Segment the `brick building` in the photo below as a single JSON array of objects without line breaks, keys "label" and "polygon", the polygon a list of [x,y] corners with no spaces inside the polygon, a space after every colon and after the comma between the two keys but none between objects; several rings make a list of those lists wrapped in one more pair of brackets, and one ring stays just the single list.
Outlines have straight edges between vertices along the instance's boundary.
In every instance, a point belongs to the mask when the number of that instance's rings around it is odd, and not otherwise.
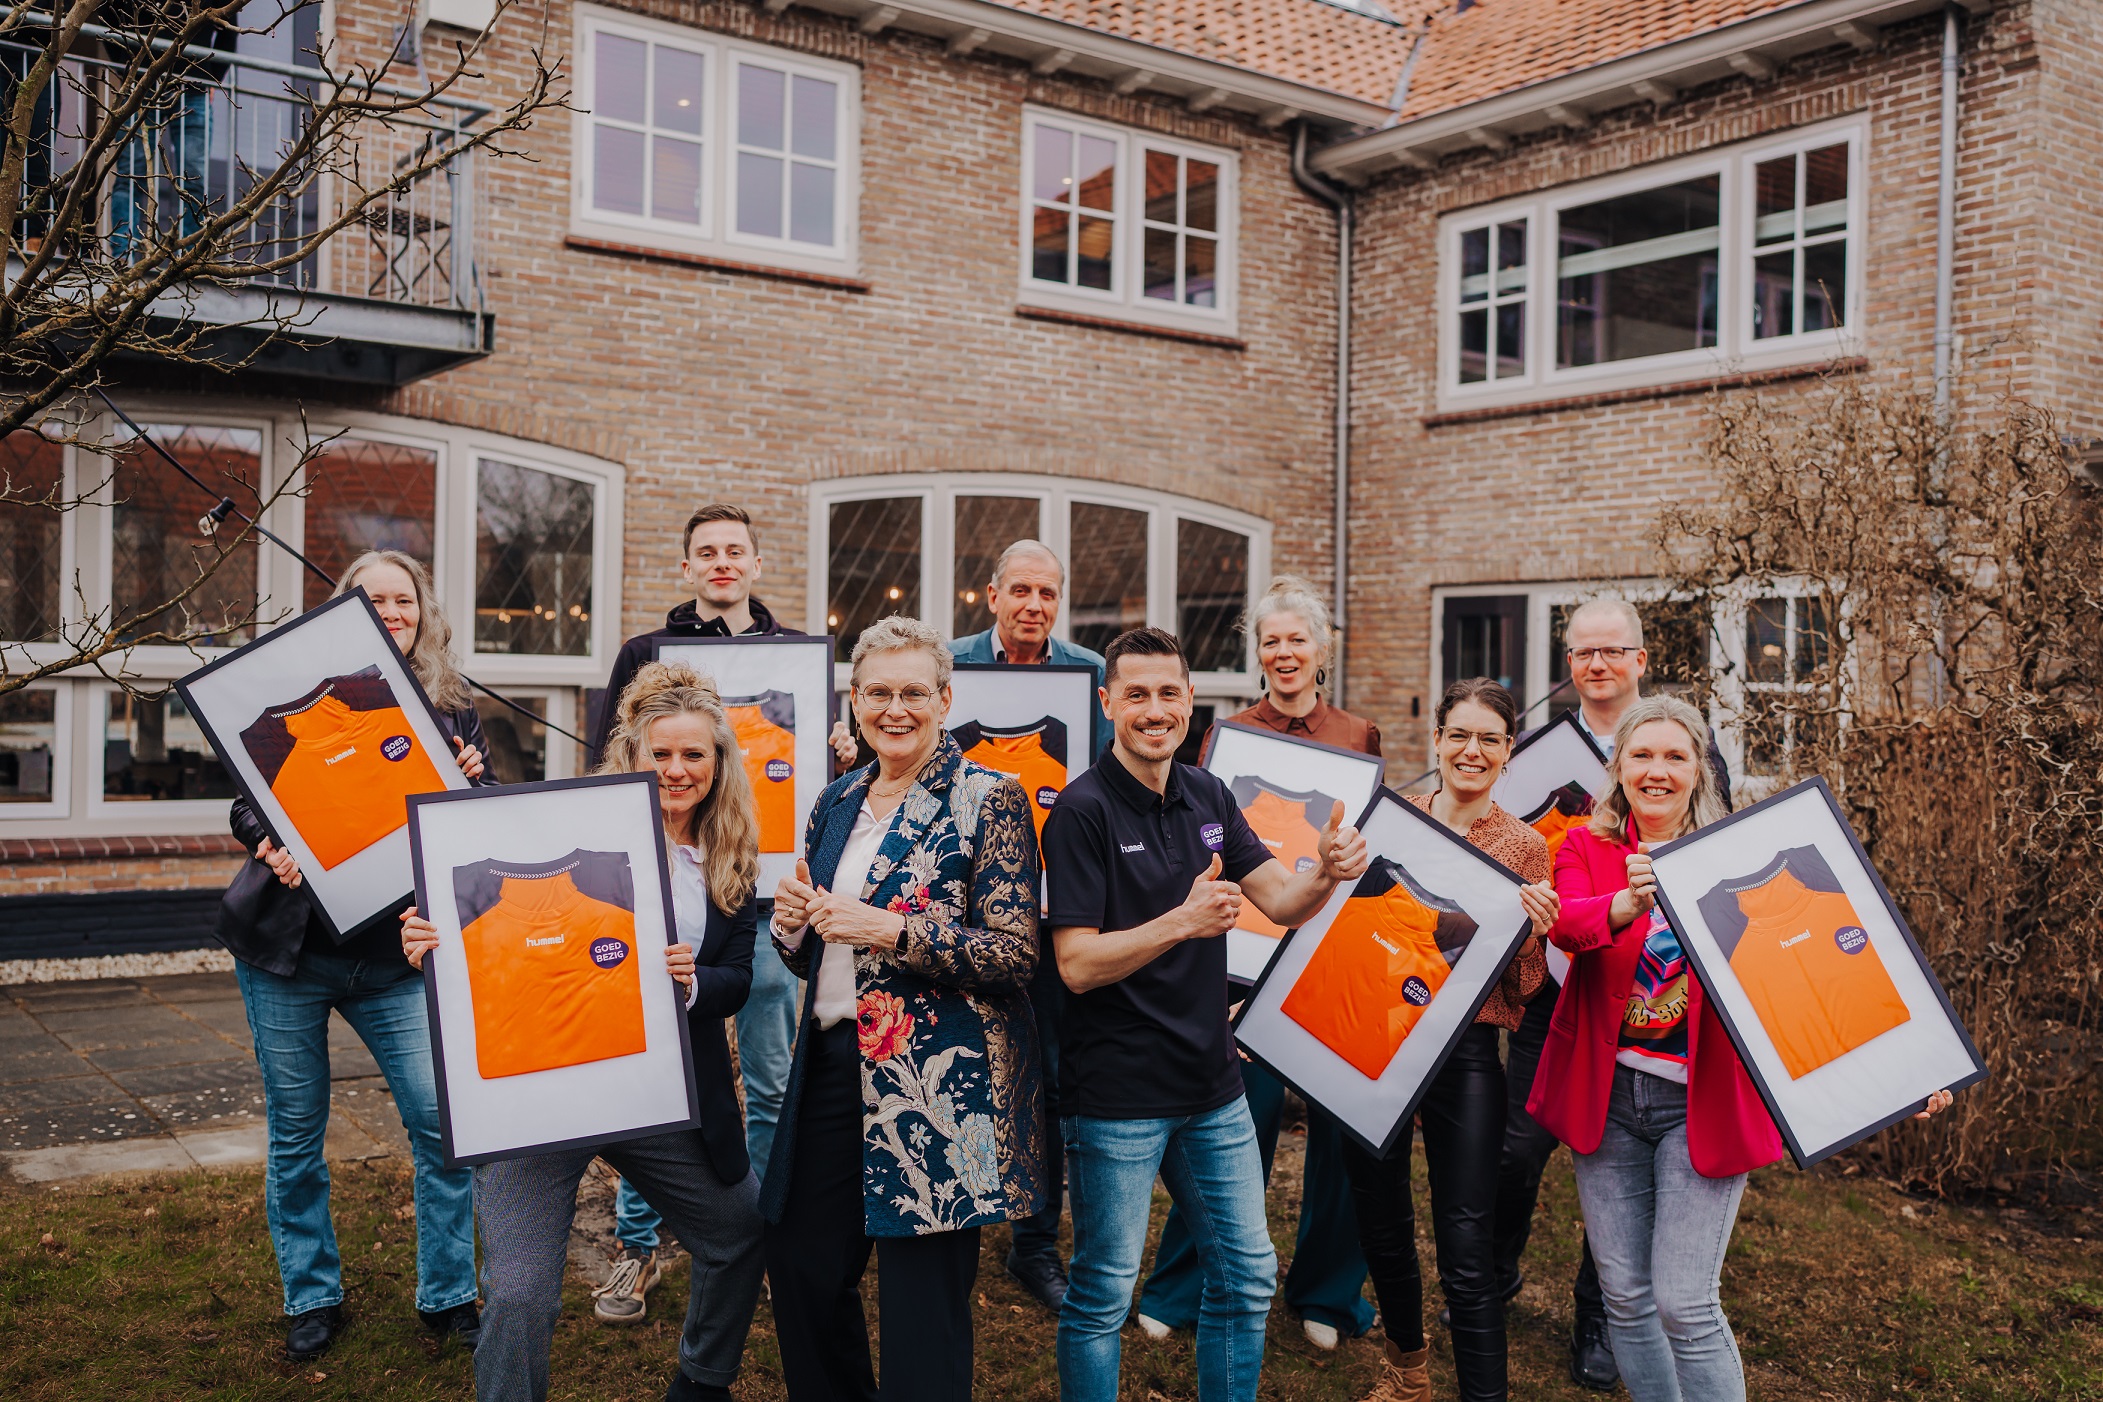
[{"label": "brick building", "polygon": [[[432,561],[467,672],[575,730],[619,643],[678,601],[678,525],[697,500],[737,499],[762,522],[763,597],[785,620],[842,638],[894,608],[975,630],[990,556],[1020,533],[1048,538],[1073,564],[1063,628],[1095,646],[1138,621],[1177,628],[1192,645],[1208,707],[1253,695],[1254,663],[1232,622],[1274,570],[1336,580],[1338,217],[1319,190],[1348,191],[1352,210],[1346,700],[1393,736],[1406,774],[1424,752],[1427,698],[1451,675],[1498,673],[1539,701],[1556,682],[1555,610],[1593,588],[1644,579],[1643,531],[1661,499],[1698,491],[1702,394],[1724,385],[1796,394],[1822,374],[1931,375],[1943,17],[1932,0],[1448,0],[1428,16],[1305,0],[1121,10],[1054,0],[548,2],[544,13],[580,110],[548,116],[522,139],[534,161],[489,161],[324,267],[333,340],[289,348],[227,380],[134,369],[119,401],[179,456],[268,476],[303,429],[344,430],[312,497],[280,506],[277,529],[334,568],[369,544],[400,545]],[[225,776],[180,708],[72,677],[0,701],[0,958],[196,941],[237,854],[224,834]],[[1961,20],[1954,331],[1962,359],[2088,423],[2097,372],[2099,210],[2081,178],[2103,155],[2103,16],[2085,0],[1980,1]],[[122,460],[113,502],[64,524],[11,523],[11,638],[39,639],[69,610],[148,596],[202,505],[137,456]],[[572,742],[488,704],[502,778],[562,777],[580,762]],[[267,546],[224,586],[276,613],[326,592]],[[527,73],[541,11],[508,15],[470,100],[497,101]],[[391,21],[351,0],[331,9],[340,44],[385,43]],[[1725,641],[1799,625],[1786,601],[1722,623]],[[81,465],[36,445],[11,445],[17,468],[77,481]],[[474,0],[431,0],[426,41],[478,22]],[[155,678],[195,664],[140,652],[130,665]]]}]

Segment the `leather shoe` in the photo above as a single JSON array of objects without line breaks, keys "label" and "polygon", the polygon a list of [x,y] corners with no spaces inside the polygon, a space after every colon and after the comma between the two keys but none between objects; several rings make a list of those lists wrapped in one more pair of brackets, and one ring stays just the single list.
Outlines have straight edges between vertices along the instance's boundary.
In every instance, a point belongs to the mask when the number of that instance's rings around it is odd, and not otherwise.
[{"label": "leather shoe", "polygon": [[434,1312],[416,1311],[425,1328],[437,1335],[454,1337],[471,1353],[479,1343],[480,1324],[477,1306],[472,1300],[442,1311]]},{"label": "leather shoe", "polygon": [[[1511,1281],[1500,1293],[1500,1299],[1508,1303],[1522,1290],[1524,1283],[1523,1272],[1514,1275]],[[1450,1308],[1442,1306],[1438,1317],[1440,1324],[1450,1330],[1451,1326]]]},{"label": "leather shoe", "polygon": [[344,1320],[341,1306],[326,1306],[291,1317],[288,1324],[286,1343],[286,1356],[295,1361],[307,1361],[318,1357],[326,1352],[343,1330]]},{"label": "leather shoe", "polygon": [[1580,1315],[1576,1321],[1571,1342],[1570,1374],[1572,1381],[1583,1387],[1601,1391],[1613,1389],[1619,1379],[1618,1367],[1612,1353],[1605,1318]]},{"label": "leather shoe", "polygon": [[1005,1260],[1005,1271],[1030,1295],[1055,1315],[1060,1312],[1068,1290],[1068,1278],[1055,1253],[1048,1252],[1020,1259],[1011,1249]]},{"label": "leather shoe", "polygon": [[703,1384],[689,1377],[682,1371],[676,1371],[665,1395],[665,1402],[731,1402],[732,1395],[726,1386]]}]

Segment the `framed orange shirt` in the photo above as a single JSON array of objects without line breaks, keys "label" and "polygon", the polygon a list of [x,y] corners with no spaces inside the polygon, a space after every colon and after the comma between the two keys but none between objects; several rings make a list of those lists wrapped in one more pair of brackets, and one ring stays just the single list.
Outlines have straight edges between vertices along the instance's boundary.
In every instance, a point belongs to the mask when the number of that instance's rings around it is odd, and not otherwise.
[{"label": "framed orange shirt", "polygon": [[1039,840],[1046,820],[1068,778],[1067,726],[1057,718],[1045,717],[1022,726],[998,728],[975,721],[958,726],[951,733],[966,759],[1017,778],[1029,799]]},{"label": "framed orange shirt", "polygon": [[758,810],[761,853],[792,853],[797,843],[795,794],[796,724],[794,696],[784,692],[772,691],[752,696],[723,698],[722,704],[736,734]]},{"label": "framed orange shirt", "polygon": [[[1247,822],[1289,873],[1304,873],[1318,864],[1318,840],[1321,827],[1328,820],[1336,799],[1316,791],[1294,792],[1267,783],[1259,777],[1245,775],[1234,778],[1228,785]],[[1262,914],[1251,901],[1243,901],[1236,928],[1273,939],[1282,938],[1286,930]]]}]

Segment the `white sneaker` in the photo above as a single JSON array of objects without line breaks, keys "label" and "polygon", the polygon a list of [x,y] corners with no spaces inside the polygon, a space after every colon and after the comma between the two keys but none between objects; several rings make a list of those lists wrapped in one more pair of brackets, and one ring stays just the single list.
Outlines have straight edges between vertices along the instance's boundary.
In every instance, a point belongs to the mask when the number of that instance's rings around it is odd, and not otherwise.
[{"label": "white sneaker", "polygon": [[1149,1339],[1157,1341],[1168,1339],[1172,1332],[1171,1326],[1141,1312],[1137,1317],[1137,1322],[1143,1334]]},{"label": "white sneaker", "polygon": [[1302,1319],[1304,1336],[1318,1349],[1324,1351],[1334,1351],[1339,1345],[1339,1332],[1334,1326],[1311,1319]]}]

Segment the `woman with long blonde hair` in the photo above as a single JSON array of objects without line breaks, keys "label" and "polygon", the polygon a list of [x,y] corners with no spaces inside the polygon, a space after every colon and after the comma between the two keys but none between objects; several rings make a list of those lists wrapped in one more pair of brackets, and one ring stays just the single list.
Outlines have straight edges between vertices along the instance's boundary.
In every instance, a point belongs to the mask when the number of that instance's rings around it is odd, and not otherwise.
[{"label": "woman with long blonde hair", "polygon": [[[604,1157],[659,1212],[692,1256],[688,1310],[668,1399],[728,1399],[756,1304],[762,1269],[758,1182],[750,1167],[723,1025],[748,998],[757,921],[758,823],[742,757],[716,688],[686,665],[653,662],[642,667],[622,693],[600,773],[655,772],[669,859],[676,941],[666,951],[667,969],[686,991],[690,1054],[701,1107],[700,1127],[602,1145],[577,1147],[481,1166],[475,1173],[482,1232],[486,1311],[476,1361],[477,1396],[483,1402],[548,1396],[549,1358],[578,1186],[593,1157]],[[440,940],[436,928],[412,910],[403,916],[402,951],[417,968]]]}]

